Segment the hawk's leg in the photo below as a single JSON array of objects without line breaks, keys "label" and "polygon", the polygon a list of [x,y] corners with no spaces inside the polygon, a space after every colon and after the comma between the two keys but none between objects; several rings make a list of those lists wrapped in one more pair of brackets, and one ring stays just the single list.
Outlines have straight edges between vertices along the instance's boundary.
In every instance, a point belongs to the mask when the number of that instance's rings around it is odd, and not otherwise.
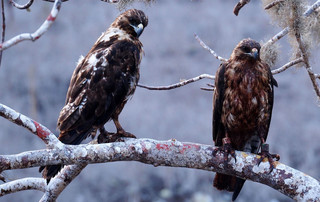
[{"label": "hawk's leg", "polygon": [[106,131],[104,127],[100,127],[102,128],[99,128],[100,133],[97,139],[99,144],[101,143],[105,143],[116,142],[118,138],[116,134],[117,133],[110,133],[107,131]]},{"label": "hawk's leg", "polygon": [[217,152],[222,152],[224,156],[224,165],[227,166],[228,160],[228,155],[230,154],[235,160],[236,162],[235,150],[232,148],[230,139],[227,135],[226,137],[222,139],[223,145],[221,147],[217,148],[213,151],[213,155],[215,156]]},{"label": "hawk's leg", "polygon": [[114,123],[117,129],[117,133],[116,133],[118,137],[125,137],[132,138],[136,138],[136,136],[130,133],[125,131],[120,124],[120,122],[118,120],[118,116],[117,116],[113,118]]},{"label": "hawk's leg", "polygon": [[269,144],[264,143],[264,139],[262,137],[261,153],[257,154],[261,156],[262,157],[258,160],[258,164],[259,166],[261,162],[262,162],[264,158],[267,158],[270,165],[270,174],[274,168],[274,158],[277,161],[281,160],[280,159],[280,155],[278,154],[270,154],[269,151]]}]

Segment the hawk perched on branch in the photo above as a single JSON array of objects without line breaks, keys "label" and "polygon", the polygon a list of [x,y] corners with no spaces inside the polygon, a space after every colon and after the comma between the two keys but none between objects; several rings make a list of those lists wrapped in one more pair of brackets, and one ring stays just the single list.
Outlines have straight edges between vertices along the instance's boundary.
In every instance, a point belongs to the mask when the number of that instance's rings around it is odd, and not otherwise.
[{"label": "hawk perched on branch", "polygon": [[[239,150],[254,153],[258,153],[261,146],[261,151],[262,159],[267,156],[270,163],[271,169],[273,169],[273,158],[279,159],[279,155],[274,155],[269,153],[268,146],[265,142],[267,137],[272,114],[274,91],[274,86],[277,86],[277,82],[273,77],[270,69],[268,65],[260,60],[260,44],[254,40],[248,39],[244,39],[234,49],[229,60],[225,63],[221,64],[216,74],[215,84],[216,88],[213,100],[213,138],[216,146],[223,146],[218,149],[224,153],[225,162],[227,162],[229,153],[235,158],[234,150]],[[217,173],[214,180],[214,185],[217,189],[234,192],[232,200],[236,199],[245,181],[245,180],[231,176]]]},{"label": "hawk perched on branch", "polygon": [[[148,23],[147,16],[141,10],[131,9],[119,15],[106,32],[102,34],[85,57],[80,60],[72,76],[66,98],[66,103],[60,113],[58,120],[58,127],[60,130],[59,140],[66,144],[78,145],[91,134],[100,129],[100,133],[104,131],[104,124],[110,120],[113,120],[117,130],[116,136],[134,137],[133,135],[125,131],[121,126],[118,120],[119,115],[130,96],[132,96],[134,92],[139,79],[139,67],[143,53],[142,44],[138,39],[141,34]],[[47,182],[58,173],[63,165],[53,165],[40,168],[40,173],[43,169],[43,175]]]}]

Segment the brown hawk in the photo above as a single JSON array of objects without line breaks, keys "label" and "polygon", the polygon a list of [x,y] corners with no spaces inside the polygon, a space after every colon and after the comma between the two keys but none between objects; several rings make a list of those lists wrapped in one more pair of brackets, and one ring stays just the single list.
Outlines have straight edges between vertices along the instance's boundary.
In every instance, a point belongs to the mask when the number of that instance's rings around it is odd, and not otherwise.
[{"label": "brown hawk", "polygon": [[[224,156],[226,163],[230,153],[235,158],[234,149],[257,154],[260,148],[262,157],[268,157],[270,164],[272,170],[273,167],[273,158],[279,159],[279,156],[270,154],[268,150],[268,145],[265,143],[268,133],[272,112],[274,96],[274,86],[277,86],[277,82],[273,77],[269,66],[260,59],[260,44],[254,40],[248,39],[244,39],[234,49],[229,60],[221,64],[216,74],[215,81],[216,88],[213,99],[213,138],[216,146],[223,146],[214,152],[220,151],[224,152]],[[232,200],[236,199],[245,181],[246,180],[223,174],[217,173],[214,180],[214,186],[220,190],[225,190],[233,192]]]},{"label": "brown hawk", "polygon": [[[75,145],[79,144],[86,138],[100,129],[100,133],[104,132],[104,124],[112,119],[117,129],[116,136],[135,137],[131,134],[124,131],[118,120],[119,115],[127,101],[133,94],[139,79],[139,67],[143,53],[142,44],[138,39],[141,34],[148,23],[147,17],[142,10],[131,9],[119,15],[107,30],[103,33],[90,50],[86,57],[80,59],[71,79],[66,98],[66,103],[60,113],[58,120],[58,127],[60,131],[59,139],[62,143]],[[63,166],[61,165],[50,165],[52,166],[40,167],[40,173],[43,169],[43,177],[49,182],[51,178],[55,176]]]}]

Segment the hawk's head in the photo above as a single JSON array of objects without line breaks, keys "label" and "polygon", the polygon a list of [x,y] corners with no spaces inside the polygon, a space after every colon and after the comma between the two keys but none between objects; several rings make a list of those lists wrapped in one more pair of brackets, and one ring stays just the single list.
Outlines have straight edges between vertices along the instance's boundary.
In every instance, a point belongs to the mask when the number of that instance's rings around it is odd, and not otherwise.
[{"label": "hawk's head", "polygon": [[142,33],[145,27],[146,27],[148,23],[148,19],[146,15],[145,15],[143,11],[135,9],[130,9],[118,16],[116,20],[112,23],[111,27],[118,28],[124,31],[128,34],[134,37],[136,37],[138,38]]},{"label": "hawk's head", "polygon": [[250,39],[245,39],[239,42],[239,43],[232,52],[231,59],[242,60],[255,61],[260,60],[260,51],[261,47],[259,43],[249,38]]}]

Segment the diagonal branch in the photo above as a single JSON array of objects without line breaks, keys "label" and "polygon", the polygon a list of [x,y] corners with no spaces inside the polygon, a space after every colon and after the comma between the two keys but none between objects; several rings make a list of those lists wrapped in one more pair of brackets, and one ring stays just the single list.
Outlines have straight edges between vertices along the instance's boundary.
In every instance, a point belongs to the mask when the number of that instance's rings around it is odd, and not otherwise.
[{"label": "diagonal branch", "polygon": [[302,57],[296,59],[292,61],[291,61],[279,68],[272,70],[272,74],[277,74],[282,72],[295,65],[304,61]]},{"label": "diagonal branch", "polygon": [[63,145],[56,137],[51,131],[41,124],[18,112],[2,104],[0,104],[0,116],[1,116],[10,121],[29,130],[31,132],[36,135],[40,138],[47,144],[49,148],[57,147],[61,147]]},{"label": "diagonal branch", "polygon": [[51,12],[47,18],[41,26],[33,33],[24,33],[16,36],[0,44],[0,50],[4,50],[20,42],[25,40],[29,40],[34,41],[40,38],[51,26],[54,22],[59,12],[61,5],[61,0],[55,0],[55,2],[51,11]]},{"label": "diagonal branch", "polygon": [[199,36],[195,34],[194,36],[197,41],[199,42],[202,47],[210,52],[214,57],[222,62],[226,62],[228,60],[216,54],[214,50],[213,50],[202,41]]},{"label": "diagonal branch", "polygon": [[[159,141],[151,139],[125,139],[125,142],[119,142],[103,144],[91,144],[74,146],[72,145],[66,145],[65,150],[53,149],[42,150],[25,152],[17,155],[4,155],[0,156],[0,164],[2,168],[13,169],[60,163],[68,164],[81,163],[98,163],[120,161],[136,161],[157,166],[184,167],[210,171],[233,175],[246,179],[265,184],[298,201],[306,201],[311,200],[316,201],[320,200],[320,183],[313,178],[299,171],[278,162],[275,163],[275,169],[270,173],[270,166],[268,161],[264,161],[258,166],[257,164],[260,156],[248,153],[236,151],[236,156],[237,162],[230,158],[227,166],[224,165],[224,155],[219,152],[214,156],[211,152],[217,147],[193,143],[180,142],[174,139],[167,141]],[[70,181],[68,174],[60,175],[62,181]],[[50,190],[51,194],[61,193],[56,190]],[[8,163],[13,167],[8,167]],[[57,185],[56,189],[60,188]]]}]

